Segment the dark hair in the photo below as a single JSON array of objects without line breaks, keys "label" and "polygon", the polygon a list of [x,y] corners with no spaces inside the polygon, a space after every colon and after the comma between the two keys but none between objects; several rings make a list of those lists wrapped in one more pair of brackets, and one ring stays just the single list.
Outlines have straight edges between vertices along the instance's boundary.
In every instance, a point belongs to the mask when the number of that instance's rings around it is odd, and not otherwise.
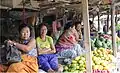
[{"label": "dark hair", "polygon": [[42,26],[46,26],[47,28],[47,23],[42,23],[38,26],[39,28],[40,31],[42,27]]},{"label": "dark hair", "polygon": [[79,21],[78,21],[73,24],[75,24],[75,28],[80,24],[82,23]]},{"label": "dark hair", "polygon": [[32,28],[26,24],[20,24],[19,27],[19,34],[23,28],[28,27],[30,30],[30,35],[31,37],[31,32]]},{"label": "dark hair", "polygon": [[19,27],[19,34],[23,28],[28,26],[25,24],[20,24]]},{"label": "dark hair", "polygon": [[74,26],[73,22],[71,21],[70,21],[66,23],[64,29],[65,30],[69,29],[69,28]]},{"label": "dark hair", "polygon": [[89,23],[90,25],[93,24],[93,21],[89,20]]},{"label": "dark hair", "polygon": [[75,25],[80,24],[81,24],[81,21],[77,21],[73,24],[77,24]]},{"label": "dark hair", "polygon": [[47,28],[47,23],[40,23],[42,24],[38,25],[36,37],[40,36],[40,31],[42,27],[42,26],[46,26]]}]

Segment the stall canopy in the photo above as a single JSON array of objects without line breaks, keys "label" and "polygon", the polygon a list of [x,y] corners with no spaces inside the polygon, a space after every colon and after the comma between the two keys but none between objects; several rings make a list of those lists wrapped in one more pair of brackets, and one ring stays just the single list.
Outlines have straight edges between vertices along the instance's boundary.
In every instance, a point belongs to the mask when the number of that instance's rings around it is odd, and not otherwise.
[{"label": "stall canopy", "polygon": [[[0,3],[0,9],[19,9],[23,8],[23,3],[25,4],[25,8],[27,9],[39,11],[49,12],[47,13],[53,12],[54,14],[54,11],[58,11],[59,9],[59,12],[61,8],[62,9],[66,10],[66,8],[69,12],[71,10],[76,11],[76,15],[77,14],[83,13],[82,12],[81,0],[1,0]],[[110,7],[112,0],[88,0],[89,2],[89,9],[90,17],[94,16],[92,15],[97,15],[98,10],[100,13],[100,15],[105,14],[107,14],[107,12],[110,8]],[[120,0],[115,0],[116,10],[117,13],[120,13]],[[9,8],[6,8],[7,7]],[[62,11],[61,12],[62,14]]]},{"label": "stall canopy", "polygon": [[[25,4],[25,8],[28,9],[39,11],[44,11],[49,13],[50,11],[53,12],[59,10],[63,8],[65,11],[65,9],[72,10],[76,11],[78,14],[82,13],[81,10],[82,12],[81,0],[1,0],[0,3],[0,9],[19,9],[23,8],[23,3]],[[100,14],[107,14],[107,10],[111,9],[110,8],[111,2],[113,0],[89,0],[89,5],[88,3],[89,7],[89,11],[91,18],[93,15],[97,15],[98,7],[99,9]],[[116,8],[116,12],[119,13],[120,13],[120,0],[115,0]],[[7,7],[9,8],[6,8]],[[48,11],[45,11],[46,10]]]}]

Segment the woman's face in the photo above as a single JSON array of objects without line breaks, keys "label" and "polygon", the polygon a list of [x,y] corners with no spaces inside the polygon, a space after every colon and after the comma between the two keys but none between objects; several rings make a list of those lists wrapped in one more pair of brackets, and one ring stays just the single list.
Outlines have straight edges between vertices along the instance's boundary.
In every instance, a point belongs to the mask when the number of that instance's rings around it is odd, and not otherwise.
[{"label": "woman's face", "polygon": [[29,27],[25,27],[21,30],[20,34],[21,32],[21,39],[27,40],[30,36],[30,31]]},{"label": "woman's face", "polygon": [[78,30],[82,29],[81,28],[81,25],[79,23],[76,28]]},{"label": "woman's face", "polygon": [[40,35],[46,35],[47,33],[47,27],[43,25],[41,28],[40,33]]}]

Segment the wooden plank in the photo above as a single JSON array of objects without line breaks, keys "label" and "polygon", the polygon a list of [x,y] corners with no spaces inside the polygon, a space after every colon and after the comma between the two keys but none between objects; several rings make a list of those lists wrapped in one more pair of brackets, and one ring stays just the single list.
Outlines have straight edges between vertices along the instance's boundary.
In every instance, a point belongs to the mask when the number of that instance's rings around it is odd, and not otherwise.
[{"label": "wooden plank", "polygon": [[89,21],[89,17],[88,4],[88,0],[82,0],[82,9],[83,17],[84,31],[84,41],[85,49],[87,50],[86,57],[86,68],[87,72],[86,70],[87,73],[92,73],[92,63],[91,50],[90,36],[90,30]]},{"label": "wooden plank", "polygon": [[114,0],[112,0],[111,9],[111,19],[112,31],[112,46],[114,55],[116,58],[117,53],[117,49],[116,40],[116,36],[115,23],[115,9]]}]

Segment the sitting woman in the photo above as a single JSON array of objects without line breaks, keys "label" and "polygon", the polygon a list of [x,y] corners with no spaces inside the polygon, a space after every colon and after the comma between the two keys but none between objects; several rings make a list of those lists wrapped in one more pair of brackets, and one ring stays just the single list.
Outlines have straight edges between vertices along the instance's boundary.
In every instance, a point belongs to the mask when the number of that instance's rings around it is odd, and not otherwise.
[{"label": "sitting woman", "polygon": [[44,23],[40,25],[39,28],[39,32],[40,30],[39,35],[40,33],[39,37],[36,38],[37,46],[39,53],[38,59],[39,67],[45,71],[49,73],[55,73],[53,72],[58,71],[58,61],[57,57],[55,53],[56,53],[56,50],[53,43],[53,39],[49,36],[45,35],[47,34],[47,28],[46,23],[45,25]]},{"label": "sitting woman", "polygon": [[57,49],[58,56],[68,58],[73,58],[80,55],[83,50],[83,48],[79,45],[77,41],[78,41],[79,37],[77,32],[75,28],[75,26],[72,22],[68,22],[65,27],[64,30],[63,34],[61,35],[56,45],[56,49]]},{"label": "sitting woman", "polygon": [[85,47],[82,45],[84,45],[83,41],[83,37],[81,29],[82,29],[82,26],[80,21],[76,22],[75,23],[75,28],[77,31],[79,37],[78,42],[81,46],[81,47]]},{"label": "sitting woman", "polygon": [[82,33],[81,29],[82,27],[81,22],[77,21],[79,22],[75,22],[75,28],[78,34],[79,38],[79,40],[82,40],[83,36],[82,38]]},{"label": "sitting woman", "polygon": [[20,35],[20,39],[19,42],[17,42],[9,40],[8,43],[14,45],[19,49],[20,49],[21,53],[21,55],[22,61],[20,62],[11,64],[8,69],[7,72],[23,73],[38,73],[38,69],[37,58],[34,56],[37,56],[37,52],[35,48],[36,47],[35,43],[35,39],[30,37],[30,29],[27,25],[23,24],[21,24],[19,28]]}]

